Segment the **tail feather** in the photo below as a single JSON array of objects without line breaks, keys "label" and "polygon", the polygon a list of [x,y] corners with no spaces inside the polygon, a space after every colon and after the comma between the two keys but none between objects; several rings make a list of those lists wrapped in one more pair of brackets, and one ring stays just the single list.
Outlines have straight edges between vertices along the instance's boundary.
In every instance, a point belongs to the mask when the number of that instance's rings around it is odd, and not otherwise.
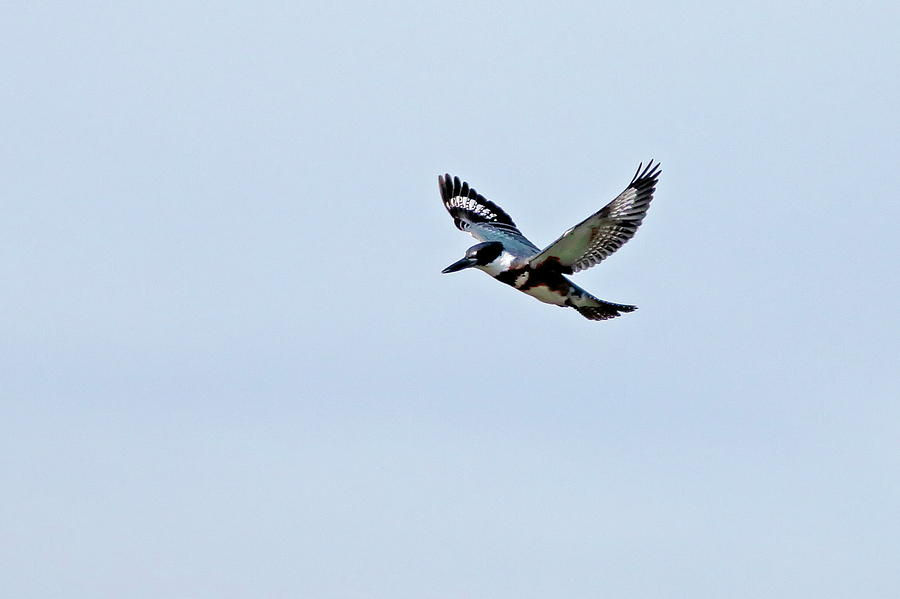
[{"label": "tail feather", "polygon": [[617,317],[624,313],[632,312],[637,309],[637,306],[620,304],[604,301],[599,299],[579,288],[580,293],[578,297],[574,297],[570,298],[570,305],[578,311],[583,316],[591,320],[605,320]]},{"label": "tail feather", "polygon": [[593,320],[605,320],[617,317],[624,313],[632,312],[637,309],[637,306],[631,305],[625,305],[597,300],[600,305],[590,306],[572,306],[581,314],[586,318]]}]

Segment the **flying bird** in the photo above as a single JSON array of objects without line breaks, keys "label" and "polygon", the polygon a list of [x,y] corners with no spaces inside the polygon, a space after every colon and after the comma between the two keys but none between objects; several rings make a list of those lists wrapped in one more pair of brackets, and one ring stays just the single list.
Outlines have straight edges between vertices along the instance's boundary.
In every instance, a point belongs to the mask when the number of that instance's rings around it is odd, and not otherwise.
[{"label": "flying bird", "polygon": [[567,231],[542,251],[525,237],[504,210],[458,178],[446,174],[438,178],[442,201],[458,229],[468,233],[481,242],[469,248],[463,258],[444,269],[442,273],[450,273],[473,267],[545,303],[573,308],[586,318],[593,320],[606,320],[635,310],[637,306],[612,303],[596,298],[564,276],[595,266],[632,238],[646,215],[660,174],[660,165],[651,161],[645,166],[641,163],[627,188],[602,209]]}]

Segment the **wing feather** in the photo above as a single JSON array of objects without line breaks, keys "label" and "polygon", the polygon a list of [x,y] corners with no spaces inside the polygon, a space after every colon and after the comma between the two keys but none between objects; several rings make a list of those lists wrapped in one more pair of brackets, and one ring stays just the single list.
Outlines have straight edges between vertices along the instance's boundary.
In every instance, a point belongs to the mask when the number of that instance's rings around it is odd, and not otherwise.
[{"label": "wing feather", "polygon": [[646,167],[640,165],[628,187],[606,206],[568,231],[529,261],[532,268],[550,267],[568,274],[586,269],[599,263],[618,249],[633,237],[645,217],[654,193],[658,178],[661,173],[660,165],[651,160]]},{"label": "wing feather", "polygon": [[501,241],[510,250],[514,249],[515,244],[520,244],[522,252],[532,255],[538,251],[537,247],[522,235],[509,215],[500,207],[480,194],[466,182],[459,179],[446,174],[438,177],[439,187],[443,203],[458,229],[468,233],[480,241]]}]

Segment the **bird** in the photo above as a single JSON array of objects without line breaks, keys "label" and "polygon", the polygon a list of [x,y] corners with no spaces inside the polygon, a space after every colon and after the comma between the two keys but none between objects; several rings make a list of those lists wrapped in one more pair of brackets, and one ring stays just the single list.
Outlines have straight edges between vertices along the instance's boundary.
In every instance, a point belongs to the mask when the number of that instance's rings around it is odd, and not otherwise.
[{"label": "bird", "polygon": [[565,232],[556,240],[542,250],[525,237],[505,211],[458,177],[447,174],[438,177],[439,189],[444,206],[458,229],[471,235],[480,242],[468,249],[463,257],[444,269],[442,273],[451,273],[470,268],[482,270],[497,280],[546,303],[575,309],[585,318],[597,321],[610,319],[637,310],[636,306],[604,301],[587,292],[565,276],[587,269],[600,263],[633,237],[646,216],[661,171],[660,164],[652,160],[645,166],[641,163],[626,189],[601,209]]}]

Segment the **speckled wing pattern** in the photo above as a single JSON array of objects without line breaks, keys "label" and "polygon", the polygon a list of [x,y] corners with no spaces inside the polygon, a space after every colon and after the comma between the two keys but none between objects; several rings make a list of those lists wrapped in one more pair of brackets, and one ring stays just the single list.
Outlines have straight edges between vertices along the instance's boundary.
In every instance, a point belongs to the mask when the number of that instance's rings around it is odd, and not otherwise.
[{"label": "speckled wing pattern", "polygon": [[651,161],[645,166],[640,164],[629,186],[605,207],[568,231],[529,261],[529,265],[535,269],[546,267],[568,274],[586,269],[594,266],[616,251],[633,236],[645,217],[661,172],[659,163]]},{"label": "speckled wing pattern", "polygon": [[467,232],[480,241],[500,241],[508,245],[518,243],[526,254],[532,255],[538,251],[537,247],[520,232],[509,215],[500,207],[480,194],[467,183],[462,181],[457,177],[447,174],[438,177],[439,186],[443,204],[453,219],[455,226],[462,231]]}]

